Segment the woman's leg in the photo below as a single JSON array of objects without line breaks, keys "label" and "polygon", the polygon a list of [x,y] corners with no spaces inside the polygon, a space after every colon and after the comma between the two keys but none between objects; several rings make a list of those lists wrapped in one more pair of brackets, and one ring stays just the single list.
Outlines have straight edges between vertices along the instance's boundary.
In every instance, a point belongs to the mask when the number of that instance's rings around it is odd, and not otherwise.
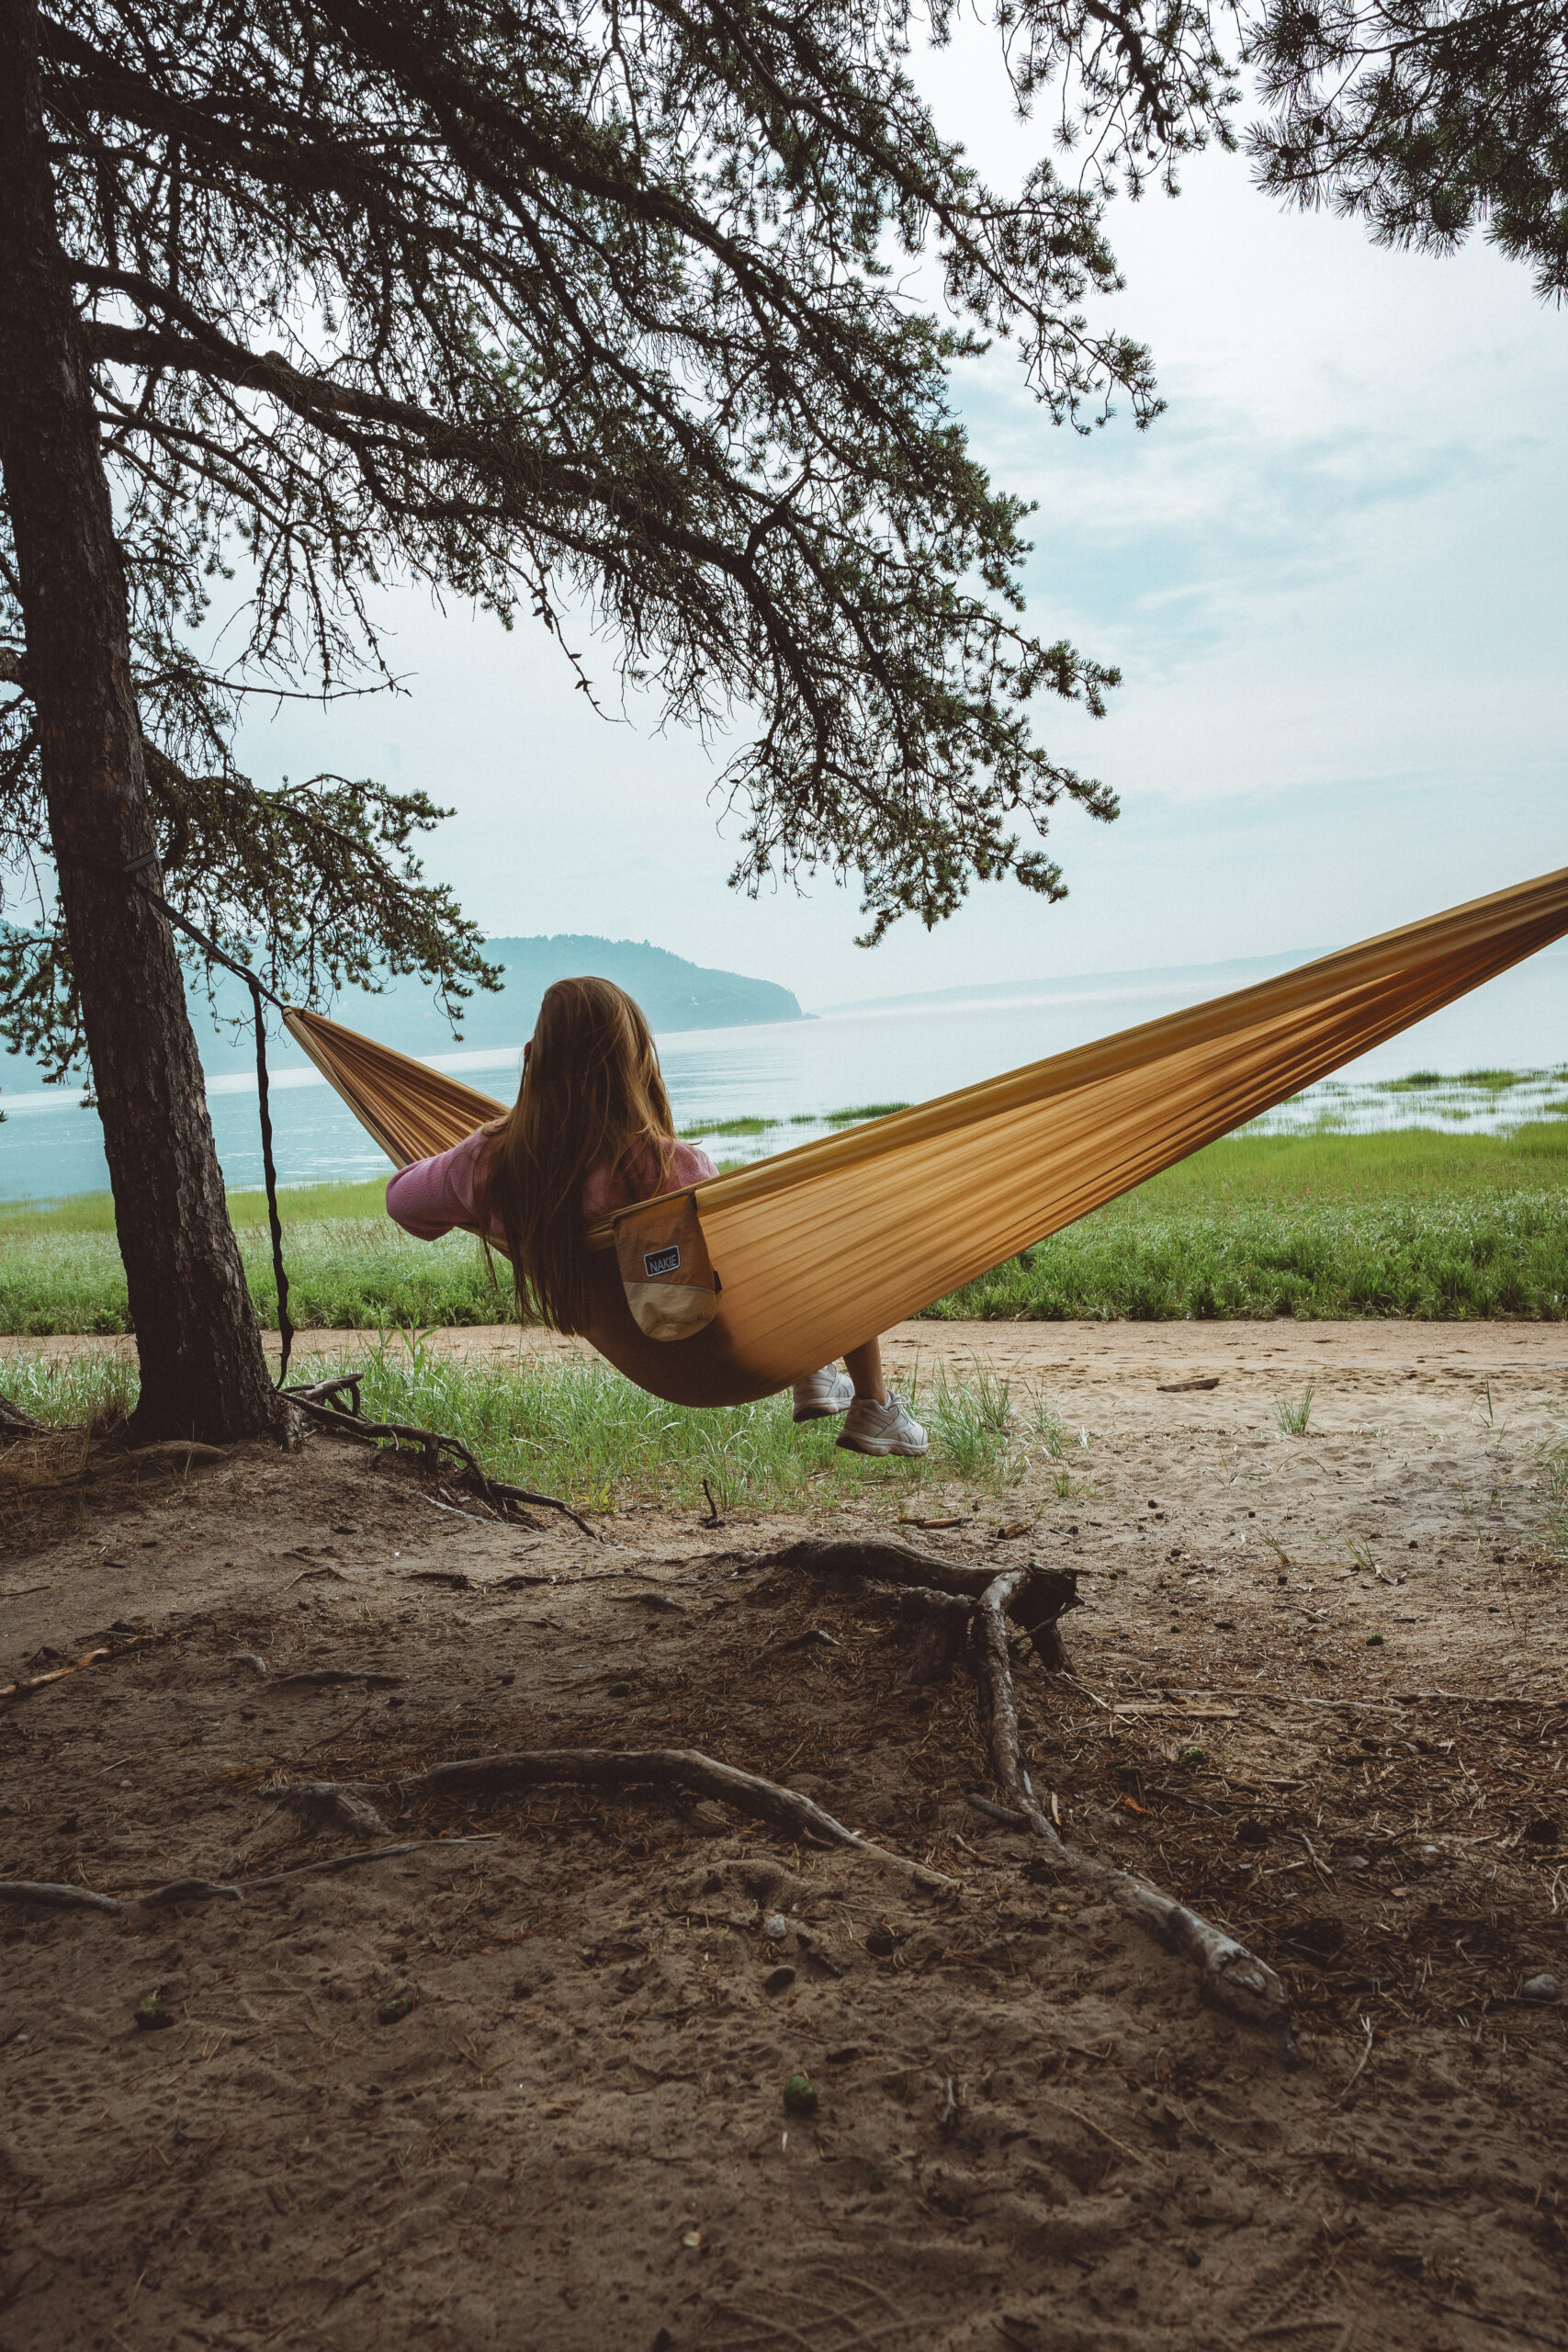
[{"label": "woman's leg", "polygon": [[879,1405],[886,1405],[889,1394],[883,1376],[879,1338],[874,1338],[861,1346],[846,1351],[843,1361],[853,1384],[856,1397],[868,1399]]}]

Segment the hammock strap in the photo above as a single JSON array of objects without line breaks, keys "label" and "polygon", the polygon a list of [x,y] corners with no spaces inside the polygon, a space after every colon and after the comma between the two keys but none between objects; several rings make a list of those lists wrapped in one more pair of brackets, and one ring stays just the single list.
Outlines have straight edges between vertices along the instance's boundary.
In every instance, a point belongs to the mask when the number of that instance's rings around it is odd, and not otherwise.
[{"label": "hammock strap", "polygon": [[282,1001],[250,968],[235,961],[207,934],[174,908],[141,877],[141,869],[155,862],[156,853],[146,854],[121,865],[72,853],[57,853],[67,863],[128,879],[166,920],[200,947],[203,953],[243,982],[251,992],[254,1011],[260,1132],[280,1340],[280,1370],[275,1385],[280,1390],[287,1378],[295,1332],[288,1312],[288,1283],[284,1260],[269,1097],[264,1001],[284,1012]]}]

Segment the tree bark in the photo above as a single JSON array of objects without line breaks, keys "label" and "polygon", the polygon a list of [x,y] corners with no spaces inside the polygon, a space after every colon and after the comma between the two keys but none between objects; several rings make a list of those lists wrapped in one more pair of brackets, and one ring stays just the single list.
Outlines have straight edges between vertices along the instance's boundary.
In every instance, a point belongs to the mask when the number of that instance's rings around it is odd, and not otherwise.
[{"label": "tree bark", "polygon": [[[130,664],[128,604],[88,368],[60,235],[39,80],[39,30],[35,0],[0,0],[0,457],[9,509],[59,890],[76,971],[142,1371],[137,1433],[226,1441],[269,1427],[275,1404],[214,1151],[203,1079],[170,926],[119,868],[155,849]],[[141,875],[156,889],[162,877],[155,861]]]}]

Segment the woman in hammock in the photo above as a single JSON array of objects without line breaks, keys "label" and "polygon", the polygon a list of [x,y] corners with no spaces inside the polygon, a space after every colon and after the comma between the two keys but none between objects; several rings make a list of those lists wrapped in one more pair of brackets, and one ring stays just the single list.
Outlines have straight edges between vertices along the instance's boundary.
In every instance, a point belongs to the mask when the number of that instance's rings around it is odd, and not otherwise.
[{"label": "woman in hammock", "polygon": [[[402,1168],[388,1183],[387,1209],[416,1238],[436,1239],[456,1227],[478,1227],[502,1245],[547,1323],[563,1332],[587,1332],[592,1321],[586,1224],[615,1210],[713,1178],[718,1171],[705,1153],[678,1140],[652,1038],[641,1009],[621,989],[599,978],[559,980],[546,992],[525,1055],[523,1080],[514,1108],[448,1150]],[[843,1415],[838,1446],[866,1454],[921,1455],[927,1432],[883,1380],[879,1342],[875,1339],[846,1353],[843,1371],[830,1364],[794,1385],[795,1421]]]}]

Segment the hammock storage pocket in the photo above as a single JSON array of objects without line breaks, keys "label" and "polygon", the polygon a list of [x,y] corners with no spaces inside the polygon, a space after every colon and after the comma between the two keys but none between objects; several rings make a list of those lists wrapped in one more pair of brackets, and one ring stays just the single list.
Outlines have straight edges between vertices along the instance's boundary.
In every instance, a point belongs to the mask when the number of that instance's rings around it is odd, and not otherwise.
[{"label": "hammock storage pocket", "polygon": [[709,1259],[694,1197],[690,1193],[636,1204],[615,1217],[615,1234],[617,1262],[628,1306],[638,1328],[650,1339],[671,1341],[694,1336],[712,1322],[716,1312],[719,1283]]}]

